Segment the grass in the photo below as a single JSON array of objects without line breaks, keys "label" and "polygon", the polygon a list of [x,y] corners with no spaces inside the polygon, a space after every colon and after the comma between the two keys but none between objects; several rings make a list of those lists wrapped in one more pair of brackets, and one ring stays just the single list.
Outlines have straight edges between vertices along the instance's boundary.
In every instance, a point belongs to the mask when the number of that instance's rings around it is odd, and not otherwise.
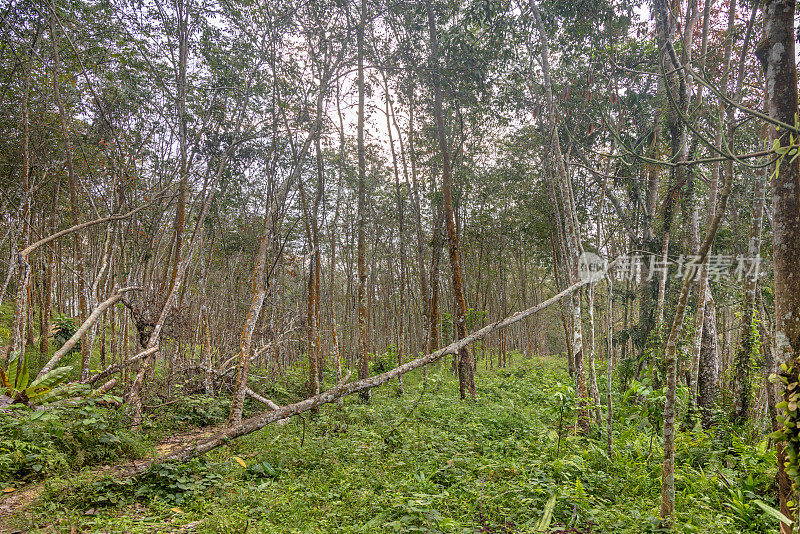
[{"label": "grass", "polygon": [[[661,452],[657,433],[651,446],[651,431],[635,407],[624,404],[617,395],[614,458],[605,455],[605,437],[596,429],[594,438],[575,437],[570,380],[557,359],[533,358],[514,362],[510,368],[479,374],[477,401],[458,401],[458,387],[446,364],[430,373],[426,383],[420,375],[406,376],[404,397],[397,396],[395,383],[376,390],[368,406],[348,397],[342,410],[331,404],[282,426],[272,426],[238,440],[178,472],[168,471],[126,484],[83,473],[49,479],[42,498],[19,525],[31,532],[169,532],[191,523],[197,532],[322,533],[396,532],[489,533],[533,532],[552,501],[552,532],[634,533],[656,532],[660,498]],[[734,429],[718,427],[713,434],[695,430],[679,434],[677,445],[677,532],[773,532],[778,523],[753,502],[757,499],[771,503],[775,458],[763,443],[748,443]],[[559,440],[559,413],[565,416]]]}]

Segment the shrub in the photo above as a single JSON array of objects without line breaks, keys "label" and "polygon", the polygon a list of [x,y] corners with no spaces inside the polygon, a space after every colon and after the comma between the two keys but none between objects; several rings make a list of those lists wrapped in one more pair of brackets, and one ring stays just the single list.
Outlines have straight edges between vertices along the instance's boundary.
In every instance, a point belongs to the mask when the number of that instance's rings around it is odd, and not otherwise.
[{"label": "shrub", "polygon": [[137,448],[137,443],[132,433],[117,427],[118,414],[99,405],[99,398],[91,398],[69,406],[55,406],[45,410],[32,410],[20,404],[14,405],[14,409],[0,414],[0,434],[4,438],[0,443],[0,482],[22,481],[45,476],[88,465],[111,461],[122,455],[132,455]]},{"label": "shrub", "polygon": [[61,502],[78,509],[123,505],[134,501],[147,502],[157,499],[171,505],[180,505],[209,488],[218,485],[222,479],[221,475],[212,471],[204,458],[197,458],[185,463],[165,462],[151,466],[148,470],[133,478],[123,479],[108,476],[87,484],[76,484],[53,492],[49,497],[52,501]]},{"label": "shrub", "polygon": [[201,394],[183,397],[158,409],[158,420],[150,423],[156,424],[159,429],[170,430],[210,426],[224,422],[229,412],[230,401],[207,395]]}]

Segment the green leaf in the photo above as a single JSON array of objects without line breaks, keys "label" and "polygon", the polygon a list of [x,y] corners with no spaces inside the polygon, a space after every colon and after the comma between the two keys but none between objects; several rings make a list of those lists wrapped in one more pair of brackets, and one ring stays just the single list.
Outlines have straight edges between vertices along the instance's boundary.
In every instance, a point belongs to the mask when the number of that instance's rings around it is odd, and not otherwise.
[{"label": "green leaf", "polygon": [[16,358],[9,364],[8,369],[11,381],[12,388],[20,391],[25,389],[29,381],[29,375],[27,358],[22,355],[22,365],[18,371]]},{"label": "green leaf", "polygon": [[794,522],[783,514],[778,510],[766,504],[760,500],[756,499],[752,501],[764,511],[781,522],[791,527]]},{"label": "green leaf", "polygon": [[536,532],[545,532],[549,530],[550,524],[552,522],[553,512],[557,499],[557,494],[554,493],[547,502],[544,509],[543,514],[540,520],[534,530]]},{"label": "green leaf", "polygon": [[72,368],[71,366],[65,366],[56,368],[50,371],[43,376],[35,380],[25,391],[27,396],[32,399],[49,391],[55,386],[65,381]]},{"label": "green leaf", "polygon": [[782,441],[786,439],[786,436],[783,431],[775,431],[769,435],[769,437],[776,441]]}]

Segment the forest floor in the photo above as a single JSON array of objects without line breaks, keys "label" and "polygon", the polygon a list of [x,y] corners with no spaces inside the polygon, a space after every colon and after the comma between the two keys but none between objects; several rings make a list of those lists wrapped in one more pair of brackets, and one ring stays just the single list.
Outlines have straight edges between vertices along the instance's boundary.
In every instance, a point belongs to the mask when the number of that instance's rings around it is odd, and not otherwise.
[{"label": "forest floor", "polygon": [[[185,465],[163,465],[134,480],[126,480],[124,468],[96,468],[44,480],[32,503],[7,520],[7,532],[162,532],[299,533],[531,533],[547,524],[546,532],[599,533],[660,532],[657,522],[661,480],[661,453],[658,432],[652,432],[644,408],[649,402],[631,403],[615,391],[614,458],[607,457],[604,431],[588,438],[575,436],[571,380],[556,358],[518,358],[509,368],[479,373],[476,401],[458,401],[458,385],[446,365],[431,369],[426,382],[419,374],[406,377],[404,396],[398,396],[396,382],[374,391],[371,403],[364,405],[354,396],[345,400],[344,408],[328,404],[317,413],[293,418],[290,424],[265,428]],[[757,502],[772,504],[775,455],[765,444],[739,436],[750,433],[722,425],[706,433],[698,428],[679,433],[677,444],[677,532],[773,532],[778,524]]]},{"label": "forest floor", "polygon": [[[86,475],[90,478],[112,477],[119,478],[129,477],[135,474],[143,463],[167,454],[195,440],[200,440],[209,436],[217,430],[214,426],[206,428],[196,428],[186,432],[171,435],[161,441],[155,446],[142,458],[127,459],[118,463],[98,466],[86,469]],[[25,531],[14,526],[14,518],[27,512],[28,507],[38,499],[47,486],[47,481],[27,483],[20,487],[9,487],[0,497],[0,533],[20,531]]]}]

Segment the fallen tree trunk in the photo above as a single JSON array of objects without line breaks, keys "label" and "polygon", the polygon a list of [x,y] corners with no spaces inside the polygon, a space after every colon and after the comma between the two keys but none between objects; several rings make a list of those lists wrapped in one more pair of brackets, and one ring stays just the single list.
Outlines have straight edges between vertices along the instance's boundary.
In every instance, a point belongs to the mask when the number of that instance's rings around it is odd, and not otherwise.
[{"label": "fallen tree trunk", "polygon": [[[413,370],[420,368],[447,355],[457,354],[459,350],[501,328],[507,327],[543,310],[591,282],[589,279],[577,282],[549,299],[526,310],[518,312],[502,320],[492,323],[445,347],[427,355],[420,357],[379,375],[345,383],[349,376],[350,372],[333,388],[299,402],[258,414],[243,421],[239,424],[226,428],[204,440],[175,451],[165,456],[142,465],[137,471],[143,471],[153,464],[171,460],[184,461],[204,454],[232,440],[259,430],[271,423],[299,414],[348,395],[377,387]],[[616,262],[612,262],[608,267],[609,271]]]},{"label": "fallen tree trunk", "polygon": [[37,379],[41,378],[53,369],[65,355],[69,353],[103,313],[106,310],[121,300],[126,292],[141,289],[136,287],[127,287],[116,291],[111,297],[96,307],[89,316],[70,338],[54,354],[37,375]]},{"label": "fallen tree trunk", "polygon": [[[249,396],[255,400],[264,404],[271,410],[275,410],[280,409],[280,406],[275,403],[271,400],[264,397],[258,394],[248,387],[245,390],[245,395]],[[282,425],[288,422],[288,417],[277,421],[276,422],[277,425]],[[341,383],[341,377],[340,380]]]}]

